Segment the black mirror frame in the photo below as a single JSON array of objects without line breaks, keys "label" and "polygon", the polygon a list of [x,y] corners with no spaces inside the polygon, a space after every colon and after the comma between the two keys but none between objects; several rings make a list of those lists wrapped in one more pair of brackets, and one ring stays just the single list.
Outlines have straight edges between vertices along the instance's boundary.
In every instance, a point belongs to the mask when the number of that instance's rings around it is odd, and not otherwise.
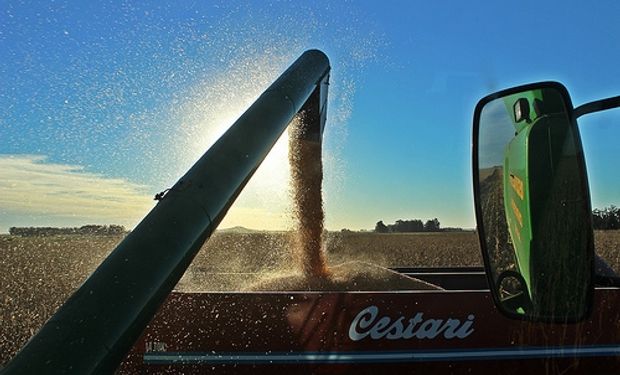
[{"label": "black mirror frame", "polygon": [[[484,229],[482,222],[482,215],[480,197],[479,170],[479,126],[482,109],[488,103],[496,99],[520,92],[543,88],[552,88],[557,90],[564,98],[571,124],[576,129],[575,138],[581,145],[581,139],[576,120],[577,116],[568,91],[565,86],[558,82],[552,81],[544,81],[508,88],[486,96],[479,100],[474,110],[472,141],[472,168],[474,200],[477,230],[488,284],[495,306],[504,315],[515,320],[549,323],[577,323],[590,317],[592,310],[595,277],[594,250],[594,244],[593,231],[591,230],[587,250],[590,254],[591,284],[588,292],[586,309],[583,316],[573,319],[569,319],[558,317],[535,317],[519,314],[508,310],[503,307],[499,298],[494,289],[495,282],[493,278]],[[580,172],[583,177],[582,181],[587,197],[588,212],[592,212],[590,194],[583,150],[578,151],[581,155]],[[592,229],[592,218],[590,214],[587,219]]]}]

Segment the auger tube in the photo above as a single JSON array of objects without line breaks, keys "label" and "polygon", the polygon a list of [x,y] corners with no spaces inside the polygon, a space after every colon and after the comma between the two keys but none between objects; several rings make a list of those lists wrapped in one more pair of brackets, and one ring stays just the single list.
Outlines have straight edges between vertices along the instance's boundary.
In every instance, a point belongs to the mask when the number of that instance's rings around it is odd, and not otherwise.
[{"label": "auger tube", "polygon": [[84,283],[28,342],[0,373],[4,374],[106,374],[113,373],[183,274],[201,247],[221,221],[236,198],[295,115],[301,111],[305,111],[306,138],[320,143],[325,122],[330,65],[327,56],[319,50],[310,50],[303,53],[249,108],[230,128],[177,182],[148,214],[113,251]]}]

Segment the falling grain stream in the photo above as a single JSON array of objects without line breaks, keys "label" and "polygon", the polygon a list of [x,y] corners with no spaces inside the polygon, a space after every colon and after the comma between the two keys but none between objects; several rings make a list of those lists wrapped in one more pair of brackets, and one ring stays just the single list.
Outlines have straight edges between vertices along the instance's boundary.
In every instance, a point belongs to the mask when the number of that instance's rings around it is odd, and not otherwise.
[{"label": "falling grain stream", "polygon": [[293,205],[294,231],[292,242],[293,257],[302,273],[308,277],[328,277],[328,272],[323,244],[323,236],[324,216],[322,194],[323,171],[321,158],[322,154],[322,142],[316,142],[305,139],[304,134],[305,130],[303,116],[297,121],[293,121],[289,135],[289,160],[291,172],[291,181]]}]

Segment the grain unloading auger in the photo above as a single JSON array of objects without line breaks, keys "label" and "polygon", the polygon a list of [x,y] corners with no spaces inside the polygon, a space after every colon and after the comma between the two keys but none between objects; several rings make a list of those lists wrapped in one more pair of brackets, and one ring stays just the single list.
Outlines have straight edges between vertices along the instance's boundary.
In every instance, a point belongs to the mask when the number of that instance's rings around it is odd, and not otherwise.
[{"label": "grain unloading auger", "polygon": [[328,57],[319,50],[310,50],[303,53],[251,106],[228,130],[160,200],[150,212],[22,349],[1,373],[6,374],[108,374],[114,371],[188,267],[196,254],[221,221],[234,201],[287,126],[298,112],[303,112],[304,141],[321,142],[326,117],[328,84],[330,69]]}]

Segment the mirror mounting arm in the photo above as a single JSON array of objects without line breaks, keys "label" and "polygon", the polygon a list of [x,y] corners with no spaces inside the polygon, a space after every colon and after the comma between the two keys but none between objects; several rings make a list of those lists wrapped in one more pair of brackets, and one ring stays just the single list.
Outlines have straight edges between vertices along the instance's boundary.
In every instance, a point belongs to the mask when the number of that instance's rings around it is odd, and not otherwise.
[{"label": "mirror mounting arm", "polygon": [[575,118],[576,119],[586,114],[601,111],[618,107],[620,107],[620,96],[612,97],[595,101],[581,105],[574,109],[573,113]]}]

